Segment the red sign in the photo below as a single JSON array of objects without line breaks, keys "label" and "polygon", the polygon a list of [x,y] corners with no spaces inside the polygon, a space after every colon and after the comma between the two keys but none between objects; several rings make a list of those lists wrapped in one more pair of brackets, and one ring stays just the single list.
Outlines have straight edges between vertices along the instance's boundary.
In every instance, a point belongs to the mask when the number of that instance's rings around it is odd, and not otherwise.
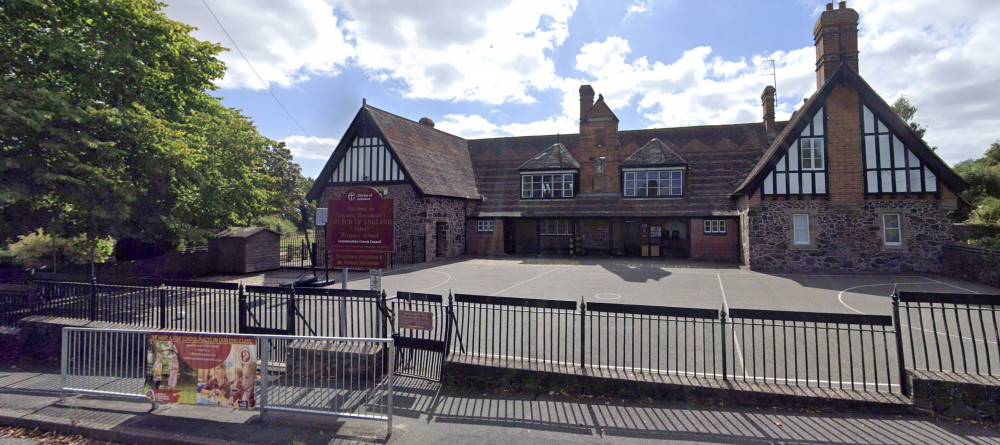
[{"label": "red sign", "polygon": [[429,331],[433,329],[433,314],[429,312],[401,310],[398,313],[398,329],[412,329]]},{"label": "red sign", "polygon": [[394,199],[383,199],[377,190],[366,186],[351,187],[338,199],[329,201],[329,208],[327,226],[327,248],[331,251],[333,267],[382,268],[386,267],[386,254],[394,251]]}]

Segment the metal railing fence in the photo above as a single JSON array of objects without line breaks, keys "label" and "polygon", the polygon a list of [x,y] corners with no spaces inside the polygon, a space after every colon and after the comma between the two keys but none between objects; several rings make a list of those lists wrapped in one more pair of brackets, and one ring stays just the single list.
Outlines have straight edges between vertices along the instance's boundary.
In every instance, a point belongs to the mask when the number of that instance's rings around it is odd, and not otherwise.
[{"label": "metal railing fence", "polygon": [[581,325],[575,301],[532,299],[462,294],[455,294],[453,308],[457,323],[456,336],[462,339],[460,343],[452,342],[450,354],[461,354],[463,358],[478,363],[492,363],[510,367],[546,368],[576,366],[579,360]]},{"label": "metal railing fence", "polygon": [[721,377],[723,373],[721,334],[719,310],[711,309],[683,308],[631,305],[611,303],[590,302],[581,305],[582,331],[586,347],[582,348],[582,365],[591,368],[642,374],[667,374],[700,377]]},{"label": "metal railing fence", "polygon": [[898,323],[897,330],[906,333],[901,336],[900,361],[911,369],[985,375],[1000,376],[1000,326],[997,313],[1000,308],[1000,295],[981,295],[946,293],[898,292],[893,294],[893,312]]},{"label": "metal railing fence", "polygon": [[[398,292],[394,298],[388,299],[387,308],[393,323],[393,336],[396,340],[396,362],[398,374],[440,381],[444,361],[447,354],[454,321],[450,300],[446,306],[442,295],[410,292]],[[430,326],[414,326],[399,318],[406,316],[408,312],[429,313]]]},{"label": "metal railing fence", "polygon": [[32,305],[28,298],[33,298],[34,294],[31,285],[13,284],[0,284],[0,328],[15,328],[20,319],[30,314],[29,309]]},{"label": "metal railing fence", "polygon": [[[391,433],[393,412],[394,361],[395,355],[393,340],[384,338],[304,337],[267,335],[225,334],[230,337],[252,337],[260,348],[257,366],[260,371],[254,390],[256,405],[264,416],[269,410],[328,415],[386,421]],[[168,332],[153,330],[124,330],[65,327],[62,332],[60,398],[64,401],[67,394],[84,394],[144,399],[150,397],[144,393],[147,377],[152,371],[149,366],[148,334],[198,334],[189,332]],[[273,354],[274,350],[285,351],[279,355]],[[217,333],[204,333],[214,337]]]},{"label": "metal railing fence", "polygon": [[763,310],[729,309],[725,323],[727,340],[731,345],[727,354],[733,363],[731,375],[738,380],[799,386],[845,389],[881,392],[898,392],[901,379],[895,357],[892,353],[894,337],[892,317],[876,315],[814,313]]}]

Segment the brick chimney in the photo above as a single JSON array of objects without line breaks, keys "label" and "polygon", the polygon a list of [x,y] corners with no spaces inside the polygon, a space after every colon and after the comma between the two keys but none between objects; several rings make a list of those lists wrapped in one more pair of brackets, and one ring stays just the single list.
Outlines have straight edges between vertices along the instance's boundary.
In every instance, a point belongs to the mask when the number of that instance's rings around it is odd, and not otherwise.
[{"label": "brick chimney", "polygon": [[775,115],[775,95],[776,89],[772,86],[768,84],[763,91],[761,96],[763,111],[763,122],[765,127],[765,131],[769,140],[776,136]]},{"label": "brick chimney", "polygon": [[585,115],[590,111],[594,104],[594,98],[595,92],[591,85],[587,84],[582,86],[579,88],[580,98],[580,116],[581,124]]},{"label": "brick chimney", "polygon": [[833,3],[828,3],[814,27],[814,34],[817,59],[816,63],[817,83],[817,89],[822,88],[842,62],[848,64],[856,73],[858,69],[858,32],[859,14],[854,10],[846,7],[846,1],[840,1],[836,10]]}]

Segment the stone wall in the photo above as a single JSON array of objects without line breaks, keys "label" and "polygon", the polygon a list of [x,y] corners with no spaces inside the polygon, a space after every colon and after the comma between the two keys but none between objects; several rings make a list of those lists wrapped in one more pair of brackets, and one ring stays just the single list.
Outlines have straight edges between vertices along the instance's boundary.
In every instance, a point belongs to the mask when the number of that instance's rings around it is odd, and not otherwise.
[{"label": "stone wall", "polygon": [[1000,227],[981,224],[955,224],[954,229],[955,241],[961,241],[974,240],[986,237],[995,237],[1000,236]]},{"label": "stone wall", "polygon": [[[395,208],[394,235],[394,257],[401,263],[412,263],[428,261],[437,258],[437,222],[443,223],[443,234],[445,238],[443,257],[451,257],[465,254],[465,219],[466,201],[458,198],[431,196],[420,197],[416,189],[411,184],[396,184],[385,186],[375,186],[380,190],[385,189],[389,193],[384,197],[393,199]],[[329,185],[324,191],[318,203],[319,207],[326,207],[330,199],[338,199],[345,191],[354,186],[342,185]],[[424,236],[424,258],[411,258],[413,250],[412,244],[420,241],[419,236]],[[318,250],[316,255],[321,258],[325,251],[324,247],[326,242],[325,232],[321,230],[317,233]]]},{"label": "stone wall", "polygon": [[[833,271],[937,272],[941,270],[943,245],[952,240],[950,211],[941,209],[938,201],[930,199],[913,199],[909,200],[868,200],[862,204],[839,204],[823,200],[763,201],[759,210],[751,209],[748,214],[749,250],[749,261],[751,268],[762,270]],[[891,211],[902,214],[902,231],[903,245],[898,247],[883,246],[880,214]],[[809,213],[812,245],[798,246],[792,244],[792,213]]]},{"label": "stone wall", "polygon": [[944,246],[943,255],[943,266],[939,273],[961,279],[1000,287],[1000,249],[977,246],[957,244],[949,244]]},{"label": "stone wall", "polygon": [[941,372],[906,370],[906,377],[909,382],[914,406],[919,409],[950,418],[960,418],[981,421],[1000,422],[1000,381],[997,377]]}]

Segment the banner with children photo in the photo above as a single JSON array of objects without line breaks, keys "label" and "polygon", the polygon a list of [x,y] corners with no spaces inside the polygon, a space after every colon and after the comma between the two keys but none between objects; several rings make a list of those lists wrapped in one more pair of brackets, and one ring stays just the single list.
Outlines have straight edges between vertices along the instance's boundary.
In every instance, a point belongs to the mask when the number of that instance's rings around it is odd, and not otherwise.
[{"label": "banner with children photo", "polygon": [[205,405],[220,405],[243,409],[255,408],[254,389],[257,379],[255,339],[250,337],[218,335],[165,333],[150,333],[148,337],[146,385],[144,391],[149,398],[159,403],[175,403]]}]

